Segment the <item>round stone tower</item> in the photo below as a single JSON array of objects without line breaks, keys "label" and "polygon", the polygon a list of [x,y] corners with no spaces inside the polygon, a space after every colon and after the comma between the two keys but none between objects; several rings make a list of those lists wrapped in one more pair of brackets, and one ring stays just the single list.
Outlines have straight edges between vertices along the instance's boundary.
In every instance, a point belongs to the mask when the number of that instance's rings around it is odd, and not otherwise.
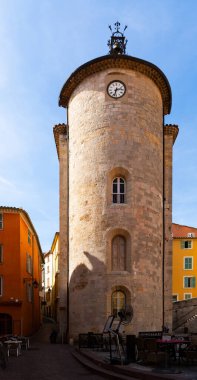
[{"label": "round stone tower", "polygon": [[[133,319],[127,327],[129,332],[160,330],[165,323],[171,324],[171,277],[171,243],[163,238],[166,234],[170,236],[171,218],[171,162],[169,158],[177,132],[177,126],[164,127],[163,117],[171,111],[171,91],[168,81],[159,68],[148,62],[125,54],[125,39],[118,29],[112,36],[110,43],[110,54],[93,60],[78,68],[70,77],[61,90],[59,104],[67,109],[67,125],[57,125],[54,130],[60,163],[60,253],[59,310],[70,337],[76,338],[79,333],[91,331],[100,333],[108,316],[112,314],[117,317],[119,311],[129,307],[133,309]],[[165,135],[168,140],[168,153],[165,152]],[[168,196],[166,201],[165,192],[166,183]],[[168,207],[165,214],[165,201]],[[166,170],[166,162],[170,169]]]}]

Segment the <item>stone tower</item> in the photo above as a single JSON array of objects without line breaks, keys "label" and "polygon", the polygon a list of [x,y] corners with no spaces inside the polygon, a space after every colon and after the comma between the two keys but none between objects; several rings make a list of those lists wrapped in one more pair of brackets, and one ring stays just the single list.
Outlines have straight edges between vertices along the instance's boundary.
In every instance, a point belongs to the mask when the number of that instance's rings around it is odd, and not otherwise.
[{"label": "stone tower", "polygon": [[164,115],[169,114],[171,107],[171,91],[169,83],[162,71],[151,63],[125,54],[126,43],[124,34],[119,31],[119,23],[115,23],[116,29],[109,42],[109,54],[90,61],[79,67],[68,79],[61,90],[59,104],[67,109],[67,125],[63,124],[54,126],[54,133],[60,165],[60,264],[59,287],[59,319],[61,333],[75,339],[81,333],[90,331],[101,332],[108,316],[128,307],[133,308],[133,318],[126,330],[135,334],[139,331],[161,330],[163,325],[172,326],[171,278],[172,264],[171,226],[172,220],[172,147],[178,133],[177,125],[164,125]]}]

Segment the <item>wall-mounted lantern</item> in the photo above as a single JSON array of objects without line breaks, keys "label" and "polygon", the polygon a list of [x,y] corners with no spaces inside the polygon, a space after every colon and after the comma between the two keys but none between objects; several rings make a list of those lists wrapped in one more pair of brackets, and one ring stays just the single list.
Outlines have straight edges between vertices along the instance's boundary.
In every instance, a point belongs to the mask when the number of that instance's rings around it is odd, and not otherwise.
[{"label": "wall-mounted lantern", "polygon": [[32,285],[35,289],[39,287],[39,284],[37,280],[32,278],[23,278],[23,283],[28,282],[28,281],[32,283]]}]

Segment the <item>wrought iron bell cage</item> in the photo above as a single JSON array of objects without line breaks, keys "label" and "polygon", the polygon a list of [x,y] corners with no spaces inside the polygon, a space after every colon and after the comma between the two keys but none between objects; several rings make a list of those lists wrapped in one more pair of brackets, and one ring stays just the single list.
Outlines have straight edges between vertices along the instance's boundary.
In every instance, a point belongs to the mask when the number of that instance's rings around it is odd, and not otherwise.
[{"label": "wrought iron bell cage", "polygon": [[[120,23],[117,21],[114,25],[116,29],[115,30],[112,34],[110,40],[108,40],[109,52],[109,54],[115,55],[119,55],[126,54],[126,46],[128,41],[127,40],[122,32],[120,32]],[[109,28],[112,32],[112,28],[111,25],[109,25]],[[127,26],[125,26],[123,32],[126,30]]]}]

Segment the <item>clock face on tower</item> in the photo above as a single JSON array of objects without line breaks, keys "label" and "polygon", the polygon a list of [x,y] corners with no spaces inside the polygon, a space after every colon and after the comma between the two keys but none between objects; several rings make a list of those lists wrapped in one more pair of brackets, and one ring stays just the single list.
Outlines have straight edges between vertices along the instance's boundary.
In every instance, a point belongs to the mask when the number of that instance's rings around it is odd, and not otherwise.
[{"label": "clock face on tower", "polygon": [[126,91],[126,87],[124,83],[120,81],[116,80],[111,82],[110,82],[107,88],[107,91],[108,95],[115,99],[120,98],[124,95]]}]

